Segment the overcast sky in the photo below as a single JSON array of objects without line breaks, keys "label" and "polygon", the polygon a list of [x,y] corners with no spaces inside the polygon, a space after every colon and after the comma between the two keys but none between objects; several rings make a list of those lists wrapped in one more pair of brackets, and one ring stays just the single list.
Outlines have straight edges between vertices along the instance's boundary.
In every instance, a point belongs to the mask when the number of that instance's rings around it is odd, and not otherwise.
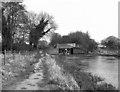
[{"label": "overcast sky", "polygon": [[79,30],[77,31],[81,31],[84,32],[88,31],[91,37],[97,41],[99,41],[111,35],[118,37],[118,1],[120,0],[24,0],[24,4],[26,5],[26,9],[29,11],[33,11],[36,13],[40,13],[41,11],[46,12],[53,16],[58,25],[58,30],[57,28],[56,32],[62,34],[60,35],[65,35],[71,32]]}]

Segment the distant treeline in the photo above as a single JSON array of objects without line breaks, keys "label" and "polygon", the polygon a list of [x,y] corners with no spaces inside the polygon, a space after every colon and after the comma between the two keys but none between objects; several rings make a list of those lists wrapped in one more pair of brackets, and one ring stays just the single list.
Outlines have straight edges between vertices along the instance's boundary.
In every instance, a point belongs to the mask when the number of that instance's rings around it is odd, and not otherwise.
[{"label": "distant treeline", "polygon": [[112,36],[110,36],[105,39],[101,41],[101,44],[106,46],[106,49],[116,50],[120,50],[120,39],[116,37]]},{"label": "distant treeline", "polygon": [[67,34],[69,35],[61,36],[60,34],[56,33],[55,32],[52,36],[50,45],[54,46],[55,45],[59,43],[59,44],[70,43],[75,43],[81,47],[82,48],[86,50],[87,51],[95,51],[93,50],[97,49],[97,41],[96,43],[94,39],[90,39],[92,38],[90,37],[88,32],[86,33],[82,33],[84,32],[76,31],[78,32],[74,32]]}]

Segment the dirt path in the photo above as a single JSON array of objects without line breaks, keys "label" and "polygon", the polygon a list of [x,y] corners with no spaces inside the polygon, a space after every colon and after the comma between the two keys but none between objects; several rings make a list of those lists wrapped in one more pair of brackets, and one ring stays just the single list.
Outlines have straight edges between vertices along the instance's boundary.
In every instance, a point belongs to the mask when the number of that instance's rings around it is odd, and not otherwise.
[{"label": "dirt path", "polygon": [[34,69],[35,73],[31,74],[28,79],[23,80],[25,81],[19,82],[15,85],[7,89],[8,90],[41,90],[43,89],[39,87],[38,84],[39,82],[39,84],[42,83],[43,77],[43,65],[41,64],[43,64],[41,60],[40,58],[39,61],[36,65],[35,63],[35,71]]},{"label": "dirt path", "polygon": [[79,87],[74,79],[70,74],[66,74],[64,70],[58,65],[53,56],[52,58],[51,55],[47,54],[46,55],[42,55],[42,57],[38,59],[40,60],[34,65],[34,73],[30,74],[28,78],[23,80],[24,81],[18,82],[12,86],[6,89],[9,90],[30,90],[28,91],[33,90],[54,90],[58,89],[65,90],[65,89],[72,90],[79,90]]}]

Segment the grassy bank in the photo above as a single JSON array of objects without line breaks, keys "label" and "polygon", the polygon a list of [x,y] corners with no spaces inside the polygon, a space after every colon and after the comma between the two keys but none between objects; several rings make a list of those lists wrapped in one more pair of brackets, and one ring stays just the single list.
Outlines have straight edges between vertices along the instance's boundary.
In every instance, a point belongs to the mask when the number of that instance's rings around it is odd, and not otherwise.
[{"label": "grassy bank", "polygon": [[[83,90],[95,90],[95,92],[102,90],[112,90],[110,91],[115,92],[116,88],[114,87],[110,84],[108,84],[104,82],[101,82],[104,80],[100,78],[101,77],[90,75],[92,74],[83,71],[82,68],[84,65],[79,61],[81,60],[77,60],[77,57],[76,60],[73,61],[69,59],[69,57],[71,58],[75,58],[74,56],[70,56],[65,59],[67,57],[62,56],[63,55],[59,56],[56,55],[56,59],[57,63],[59,63],[60,66],[64,68],[65,71],[69,73],[74,77],[76,82],[78,83],[79,87]],[[79,58],[83,59],[86,57],[82,56]]]},{"label": "grassy bank", "polygon": [[107,49],[100,49],[99,52],[97,52],[98,55],[107,56],[109,56],[120,57],[120,52],[117,48],[117,50]]},{"label": "grassy bank", "polygon": [[[34,63],[38,62],[37,57],[35,52],[29,52],[25,53],[15,53],[14,55],[14,59],[11,53],[7,53],[6,56],[5,64],[6,65],[2,64],[2,69],[1,67],[0,71],[2,74],[2,89],[4,90],[8,88],[12,85],[15,85],[15,83],[21,81],[25,79],[33,72],[34,72]],[[4,59],[1,54],[2,60],[3,63]]]},{"label": "grassy bank", "polygon": [[51,85],[55,87],[52,89],[57,90],[68,90],[79,89],[79,87],[73,77],[68,73],[60,66],[56,62],[55,58],[49,55],[48,54],[45,58],[45,61],[44,61],[47,67],[47,72],[45,72],[49,75],[46,75],[50,77],[47,78],[48,84],[50,87]]}]

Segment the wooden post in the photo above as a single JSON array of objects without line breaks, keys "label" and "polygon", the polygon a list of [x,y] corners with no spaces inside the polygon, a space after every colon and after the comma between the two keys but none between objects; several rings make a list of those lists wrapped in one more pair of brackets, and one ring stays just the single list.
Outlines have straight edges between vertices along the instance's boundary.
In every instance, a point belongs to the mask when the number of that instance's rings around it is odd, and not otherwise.
[{"label": "wooden post", "polygon": [[13,59],[15,58],[15,54],[14,56],[15,52],[13,49]]},{"label": "wooden post", "polygon": [[6,62],[6,50],[4,50],[4,66]]},{"label": "wooden post", "polygon": [[3,53],[4,57],[3,63],[5,66],[5,49],[4,51],[4,55]]}]

